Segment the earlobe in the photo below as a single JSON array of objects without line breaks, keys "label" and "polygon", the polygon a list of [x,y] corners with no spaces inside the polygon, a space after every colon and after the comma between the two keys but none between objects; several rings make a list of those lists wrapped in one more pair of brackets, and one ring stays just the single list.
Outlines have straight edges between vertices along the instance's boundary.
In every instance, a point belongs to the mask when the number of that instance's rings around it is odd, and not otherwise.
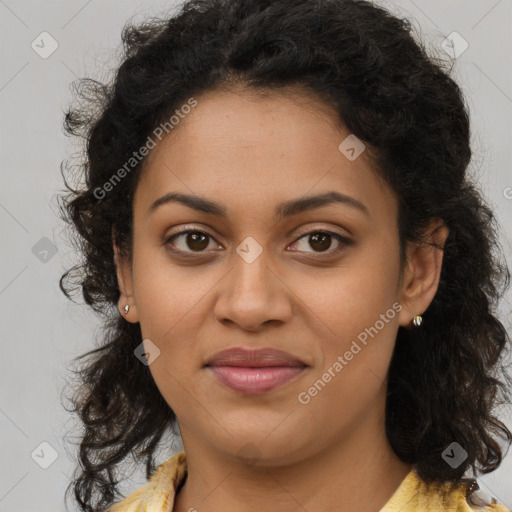
[{"label": "earlobe", "polygon": [[132,289],[132,277],[130,264],[126,258],[122,257],[121,253],[114,239],[113,243],[114,253],[114,261],[120,295],[117,306],[120,313],[126,320],[132,323],[138,323],[138,317],[135,302],[135,298]]},{"label": "earlobe", "polygon": [[399,324],[409,330],[419,326],[422,322],[418,319],[414,322],[415,317],[421,316],[431,303],[438,289],[442,266],[444,245],[449,233],[448,229],[441,219],[433,219],[428,226],[424,243],[408,242],[407,253],[407,263],[401,291],[401,299],[402,309],[399,316]]},{"label": "earlobe", "polygon": [[406,263],[404,269],[404,275],[403,279],[400,299],[400,303],[402,307],[398,316],[398,322],[400,326],[405,328],[408,330],[412,330],[412,321],[415,316],[423,312],[414,310],[415,306],[411,304],[410,299],[408,296],[407,292],[412,287],[414,280],[414,270],[412,267],[411,258],[412,248],[409,244],[407,248]]},{"label": "earlobe", "polygon": [[139,321],[138,318],[135,305],[126,304],[122,307],[122,298],[120,298],[118,302],[118,309],[122,315],[128,322],[132,323],[136,323]]}]

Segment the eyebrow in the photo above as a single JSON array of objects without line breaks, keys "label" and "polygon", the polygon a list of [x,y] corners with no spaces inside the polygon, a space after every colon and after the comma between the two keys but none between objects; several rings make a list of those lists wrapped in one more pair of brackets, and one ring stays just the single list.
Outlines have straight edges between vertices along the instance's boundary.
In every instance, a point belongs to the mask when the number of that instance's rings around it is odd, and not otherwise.
[{"label": "eyebrow", "polygon": [[[370,216],[368,208],[360,201],[350,196],[335,191],[331,191],[319,195],[311,196],[307,196],[297,199],[287,201],[278,205],[275,210],[275,216],[280,219],[286,218],[312,209],[321,207],[335,203],[343,204],[358,210],[367,216]],[[164,204],[175,203],[180,203],[190,208],[204,213],[211,214],[224,218],[227,218],[227,210],[220,204],[202,197],[174,192],[171,192],[154,201],[149,208],[148,213],[152,213]]]}]

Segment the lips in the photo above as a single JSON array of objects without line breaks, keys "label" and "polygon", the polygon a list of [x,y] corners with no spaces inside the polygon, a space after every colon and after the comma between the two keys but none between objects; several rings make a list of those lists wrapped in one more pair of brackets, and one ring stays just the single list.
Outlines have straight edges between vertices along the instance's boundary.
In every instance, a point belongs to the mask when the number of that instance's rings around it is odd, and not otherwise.
[{"label": "lips", "polygon": [[307,365],[297,358],[285,352],[275,349],[270,348],[248,349],[241,347],[231,349],[227,349],[216,354],[207,362],[206,366],[216,366],[259,367],[303,367]]},{"label": "lips", "polygon": [[288,353],[275,349],[268,348],[254,349],[239,348],[229,349],[219,352],[210,359],[205,366],[221,384],[237,392],[247,394],[259,394],[268,392],[287,383],[300,375],[308,367],[305,363]]}]

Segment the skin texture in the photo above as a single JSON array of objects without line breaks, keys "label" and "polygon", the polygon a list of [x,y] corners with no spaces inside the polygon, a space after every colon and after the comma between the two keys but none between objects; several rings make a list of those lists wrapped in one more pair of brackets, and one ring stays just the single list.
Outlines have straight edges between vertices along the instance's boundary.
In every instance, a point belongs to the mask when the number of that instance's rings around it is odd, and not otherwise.
[{"label": "skin texture", "polygon": [[[140,322],[143,338],[151,340],[161,351],[149,368],[161,393],[177,416],[189,467],[188,479],[176,498],[175,511],[184,512],[193,507],[199,511],[297,510],[378,512],[411,468],[396,457],[387,440],[384,429],[386,376],[399,326],[410,328],[413,317],[424,312],[437,292],[443,253],[427,245],[408,244],[408,261],[400,280],[397,201],[393,191],[373,172],[368,150],[351,162],[337,147],[350,133],[315,99],[275,91],[264,97],[239,89],[209,92],[197,98],[198,105],[149,155],[134,198],[134,239],[132,264],[115,249],[120,292],[119,310],[130,304],[127,322]],[[279,388],[259,395],[242,395],[220,384],[203,365],[217,351],[236,346],[277,348],[292,354],[309,365],[298,377]],[[298,394],[307,390],[348,350],[357,336],[387,313],[395,302],[402,307],[307,405],[299,402]],[[347,194],[366,205],[369,215],[347,205],[332,203],[280,220],[274,216],[274,209],[282,202],[331,191]],[[174,202],[147,213],[152,202],[170,191],[201,196],[221,204],[228,211],[225,220]],[[167,238],[186,229],[208,233],[206,255],[197,254],[185,235],[173,240],[176,247],[195,256],[187,261],[166,249]],[[335,237],[323,252],[306,234],[329,230],[353,241],[338,251]],[[262,247],[262,254],[249,264],[235,250],[250,235]],[[442,246],[449,232],[443,225],[430,238]]]}]

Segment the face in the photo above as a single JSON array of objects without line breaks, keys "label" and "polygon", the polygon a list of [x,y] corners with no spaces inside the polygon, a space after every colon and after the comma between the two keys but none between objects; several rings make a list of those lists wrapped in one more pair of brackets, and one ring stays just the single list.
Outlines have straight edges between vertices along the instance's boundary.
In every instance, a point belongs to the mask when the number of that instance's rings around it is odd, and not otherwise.
[{"label": "face", "polygon": [[[349,133],[324,106],[292,94],[273,93],[259,98],[241,89],[227,92],[211,92],[197,98],[197,105],[150,153],[133,202],[134,238],[132,266],[117,255],[118,277],[122,294],[118,309],[131,305],[126,321],[140,322],[146,351],[157,355],[148,367],[162,395],[177,416],[184,443],[193,439],[226,454],[238,454],[249,446],[271,465],[323,450],[336,440],[350,435],[370,410],[383,412],[387,372],[399,325],[408,326],[415,314],[423,313],[435,293],[440,271],[439,257],[407,249],[410,262],[400,283],[397,197],[373,170],[368,149],[360,154]],[[279,349],[302,363],[298,367],[285,369],[278,376],[279,385],[269,388],[235,389],[221,381],[207,364],[217,352],[233,347]],[[214,203],[215,208],[198,209],[177,200],[152,204],[170,192]],[[325,195],[321,200],[304,203],[304,199]]]}]

